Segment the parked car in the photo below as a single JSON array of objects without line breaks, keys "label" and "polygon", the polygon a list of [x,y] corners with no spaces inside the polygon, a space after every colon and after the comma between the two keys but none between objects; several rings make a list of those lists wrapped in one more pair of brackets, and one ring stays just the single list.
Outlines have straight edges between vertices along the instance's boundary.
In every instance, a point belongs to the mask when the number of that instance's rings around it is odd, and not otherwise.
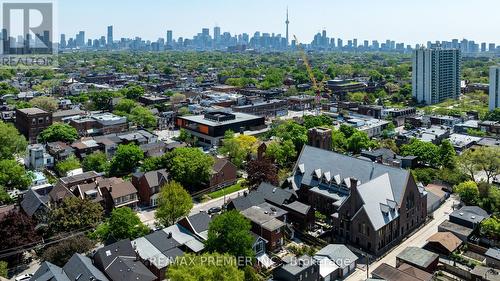
[{"label": "parked car", "polygon": [[30,280],[33,275],[34,274],[25,274],[21,275],[15,278],[15,281],[25,281]]},{"label": "parked car", "polygon": [[207,210],[209,211],[207,212],[209,215],[214,214],[221,212],[222,209],[219,207],[213,207]]}]

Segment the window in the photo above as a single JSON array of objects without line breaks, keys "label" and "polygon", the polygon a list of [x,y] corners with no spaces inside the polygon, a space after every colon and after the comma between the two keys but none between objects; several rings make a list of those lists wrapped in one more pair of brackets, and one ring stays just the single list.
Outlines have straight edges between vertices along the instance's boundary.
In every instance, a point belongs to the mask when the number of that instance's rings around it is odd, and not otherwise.
[{"label": "window", "polygon": [[38,118],[38,124],[43,124],[44,123],[44,119],[42,118]]},{"label": "window", "polygon": [[36,125],[36,118],[33,118],[32,121],[32,125]]}]

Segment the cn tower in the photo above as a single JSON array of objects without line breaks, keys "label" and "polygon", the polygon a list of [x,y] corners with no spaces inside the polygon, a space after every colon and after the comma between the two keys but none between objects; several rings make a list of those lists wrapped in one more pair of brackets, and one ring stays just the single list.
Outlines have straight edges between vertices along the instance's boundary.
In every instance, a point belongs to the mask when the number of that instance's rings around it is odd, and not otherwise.
[{"label": "cn tower", "polygon": [[286,28],[286,36],[287,48],[289,44],[289,25],[290,21],[289,23],[288,12],[288,8],[287,6],[286,15],[286,22],[285,20]]}]

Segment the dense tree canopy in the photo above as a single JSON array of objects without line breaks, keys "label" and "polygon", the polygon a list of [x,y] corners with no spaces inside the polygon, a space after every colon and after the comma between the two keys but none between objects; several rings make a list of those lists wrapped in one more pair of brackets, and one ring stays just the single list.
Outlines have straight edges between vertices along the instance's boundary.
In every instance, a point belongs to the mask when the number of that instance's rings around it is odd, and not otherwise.
[{"label": "dense tree canopy", "polygon": [[201,280],[208,281],[243,281],[245,274],[242,270],[238,269],[238,264],[235,258],[227,254],[209,253],[205,253],[201,255],[189,254],[177,258],[173,264],[169,266],[166,275],[167,279],[173,281],[197,281]]},{"label": "dense tree canopy", "polygon": [[68,197],[63,200],[62,204],[57,205],[57,207],[51,210],[50,217],[51,229],[57,232],[68,231],[73,231],[81,229],[85,229],[98,226],[96,225],[101,222],[103,215],[103,209],[101,205],[87,199],[82,199],[75,197]]},{"label": "dense tree canopy", "polygon": [[49,112],[55,112],[58,108],[58,104],[57,100],[53,97],[43,96],[39,96],[41,97],[36,97],[31,100],[29,102],[32,107],[36,107],[46,111]]},{"label": "dense tree canopy", "polygon": [[203,183],[208,182],[214,162],[214,160],[211,156],[204,153],[199,149],[195,148],[176,148],[171,152],[164,155],[164,167],[168,169],[173,179],[189,189],[194,187],[198,187]]},{"label": "dense tree canopy", "polygon": [[5,160],[0,160],[0,186],[6,188],[7,190],[18,189],[23,190],[27,188],[32,184],[33,176],[31,172],[25,170],[24,166],[14,160],[7,159]]},{"label": "dense tree canopy", "polygon": [[270,158],[275,160],[281,167],[285,167],[293,163],[297,155],[297,151],[295,150],[295,146],[291,140],[286,140],[281,143],[276,141],[274,141],[267,146],[266,152],[266,156]]},{"label": "dense tree canopy", "polygon": [[68,124],[62,123],[54,123],[40,133],[39,137],[41,142],[53,142],[57,141],[68,142],[72,142],[78,138],[78,133],[76,129]]},{"label": "dense tree canopy", "polygon": [[158,205],[155,213],[155,217],[159,225],[166,227],[174,224],[181,218],[188,215],[193,205],[192,199],[189,193],[178,183],[174,181],[171,181],[163,186],[160,191]]},{"label": "dense tree canopy", "polygon": [[11,211],[0,220],[0,237],[9,239],[2,239],[3,243],[0,243],[0,250],[5,250],[27,245],[36,242],[41,242],[41,239],[35,230],[35,222],[29,217],[21,212]]},{"label": "dense tree canopy", "polygon": [[77,169],[81,167],[80,162],[74,155],[70,156],[64,160],[60,161],[57,162],[55,168],[56,170],[60,176],[66,176],[68,172]]},{"label": "dense tree canopy", "polygon": [[246,167],[246,171],[248,175],[247,179],[249,187],[256,187],[262,183],[262,182],[266,182],[275,185],[279,185],[278,172],[277,167],[272,163],[270,159],[265,158],[263,159],[257,159],[249,161]]},{"label": "dense tree canopy", "polygon": [[111,161],[110,166],[109,174],[113,176],[123,176],[128,174],[132,172],[139,166],[139,162],[144,159],[144,153],[137,145],[133,144],[128,144],[126,145],[119,145],[117,150],[114,155]]},{"label": "dense tree canopy", "polygon": [[82,163],[82,167],[84,171],[90,171],[103,172],[107,171],[109,167],[107,157],[105,153],[98,151],[86,156],[83,161]]},{"label": "dense tree canopy", "polygon": [[63,267],[70,259],[75,253],[83,254],[84,255],[91,250],[92,250],[95,245],[95,243],[84,235],[77,236],[71,237],[52,245],[45,250],[42,255],[42,259],[58,266]]},{"label": "dense tree canopy", "polygon": [[140,219],[134,211],[128,207],[122,207],[113,210],[110,217],[108,221],[98,226],[92,237],[97,238],[103,241],[109,241],[107,240],[115,241],[128,238],[133,239],[146,235],[151,231],[147,226],[142,223]]},{"label": "dense tree canopy", "polygon": [[460,197],[460,198],[465,204],[469,205],[473,205],[477,202],[479,194],[478,186],[477,186],[476,182],[472,181],[467,181],[457,185],[454,189],[454,192],[458,193]]},{"label": "dense tree canopy", "polygon": [[252,154],[256,152],[257,139],[254,136],[242,135],[235,136],[232,131],[226,131],[222,146],[220,148],[220,152],[223,154],[228,155],[231,162],[238,166],[242,166],[243,162]]},{"label": "dense tree canopy", "polygon": [[210,222],[208,234],[208,238],[205,243],[207,251],[211,252],[226,253],[230,254],[236,257],[253,257],[254,253],[252,249],[252,243],[253,239],[250,233],[251,227],[250,221],[249,221],[241,214],[235,210],[228,211],[216,217]]},{"label": "dense tree canopy", "polygon": [[27,146],[27,142],[24,136],[20,135],[19,131],[12,125],[0,121],[0,143],[3,145],[0,145],[0,159],[13,159],[16,154],[21,154],[25,152]]}]

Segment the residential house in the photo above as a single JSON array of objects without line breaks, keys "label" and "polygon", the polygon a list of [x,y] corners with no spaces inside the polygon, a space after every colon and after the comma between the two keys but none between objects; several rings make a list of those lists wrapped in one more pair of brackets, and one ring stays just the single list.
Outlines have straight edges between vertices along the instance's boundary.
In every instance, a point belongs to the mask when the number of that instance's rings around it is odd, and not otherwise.
[{"label": "residential house", "polygon": [[413,177],[408,170],[389,166],[305,145],[304,146],[293,170],[293,174],[284,184],[295,191],[299,197],[299,201],[310,205],[317,210],[330,217],[334,225],[333,234],[337,241],[344,241],[374,254],[381,254],[400,241],[414,229],[423,223],[427,216],[427,197],[426,191],[418,187]]},{"label": "residential house", "polygon": [[49,168],[54,166],[54,158],[50,154],[46,152],[44,146],[41,144],[31,144],[33,145],[28,145],[27,149],[26,166],[30,169],[39,171],[49,167]]},{"label": "residential house", "polygon": [[137,172],[132,175],[132,183],[137,190],[141,205],[149,206],[153,207],[157,205],[158,201],[159,192],[161,187],[168,182],[169,177],[167,172],[165,169],[146,172]]},{"label": "residential house", "polygon": [[396,256],[396,265],[399,266],[403,263],[405,263],[415,267],[432,274],[436,271],[439,260],[439,255],[424,249],[416,247],[408,247]]},{"label": "residential house", "polygon": [[133,246],[141,260],[155,275],[158,280],[164,280],[167,266],[174,262],[177,257],[184,255],[185,252],[198,253],[204,249],[204,245],[195,235],[185,228],[177,224],[166,228],[137,239],[132,242]]},{"label": "residential house", "polygon": [[449,216],[449,221],[474,230],[477,228],[484,219],[489,218],[489,214],[481,208],[477,206],[464,206],[459,209],[452,212]]},{"label": "residential house", "polygon": [[75,154],[78,158],[83,159],[87,156],[91,154],[100,150],[100,146],[99,145],[94,139],[90,138],[83,138],[81,139],[76,141],[71,144],[71,146],[74,150]]},{"label": "residential house", "polygon": [[21,203],[21,207],[24,212],[30,217],[40,217],[45,215],[49,210],[49,199],[50,199],[48,195],[43,195],[38,193],[32,189],[28,189],[24,194]]},{"label": "residential house", "polygon": [[26,108],[24,109],[16,109],[16,118],[15,125],[19,132],[25,136],[30,144],[33,144],[37,142],[37,138],[40,133],[52,124],[52,115],[44,110],[37,108]]},{"label": "residential house", "polygon": [[212,168],[212,171],[209,182],[209,188],[213,189],[217,189],[232,185],[236,183],[237,179],[237,167],[232,163],[228,160],[223,158],[215,158],[215,162]]},{"label": "residential house", "polygon": [[277,218],[283,219],[286,215],[286,211],[273,206],[267,203],[263,203],[246,209],[241,212],[243,216],[250,220],[252,226],[251,231],[268,241],[266,248],[270,251],[275,251],[280,249],[284,241],[284,233],[286,226],[285,220],[281,220]]},{"label": "residential house", "polygon": [[406,281],[429,281],[433,280],[433,275],[429,273],[409,265],[403,264],[398,268],[391,266],[386,263],[383,263],[372,271],[373,280],[399,281],[403,280]]},{"label": "residential house", "polygon": [[74,149],[69,145],[63,142],[59,141],[55,142],[53,142],[47,143],[46,147],[49,154],[55,159],[59,161],[65,160],[69,156],[74,154]]},{"label": "residential house", "polygon": [[284,261],[283,265],[273,270],[273,280],[280,281],[314,281],[319,280],[319,266],[315,259],[306,255],[296,258],[294,257]]},{"label": "residential house", "polygon": [[427,243],[423,248],[441,255],[448,256],[455,251],[461,246],[463,242],[456,236],[450,232],[437,232],[427,239]]},{"label": "residential house", "polygon": [[144,281],[152,281],[157,280],[157,277],[143,264],[137,259],[136,254],[129,239],[125,239],[104,247],[97,250],[93,257],[95,266],[106,274],[110,281],[135,281],[139,280]]},{"label": "residential house", "polygon": [[320,272],[323,266],[328,268],[332,268],[331,263],[333,263],[337,266],[337,270],[330,272],[327,276],[322,276],[324,280],[334,280],[341,279],[345,278],[356,269],[356,266],[358,258],[349,248],[342,244],[329,244],[321,249],[314,255],[314,259],[316,259],[320,266]]},{"label": "residential house", "polygon": [[490,248],[486,251],[485,255],[486,259],[486,265],[494,268],[499,269],[500,267],[500,249],[496,248]]},{"label": "residential house", "polygon": [[42,281],[46,280],[59,281],[88,280],[93,280],[108,281],[108,278],[98,269],[93,265],[91,259],[76,252],[62,268],[46,261],[41,264],[41,265],[33,275],[30,280],[37,281]]},{"label": "residential house", "polygon": [[181,219],[176,223],[185,228],[195,235],[198,238],[204,241],[208,239],[208,233],[209,225],[212,220],[211,216],[204,212],[200,212],[200,213],[188,216]]}]

